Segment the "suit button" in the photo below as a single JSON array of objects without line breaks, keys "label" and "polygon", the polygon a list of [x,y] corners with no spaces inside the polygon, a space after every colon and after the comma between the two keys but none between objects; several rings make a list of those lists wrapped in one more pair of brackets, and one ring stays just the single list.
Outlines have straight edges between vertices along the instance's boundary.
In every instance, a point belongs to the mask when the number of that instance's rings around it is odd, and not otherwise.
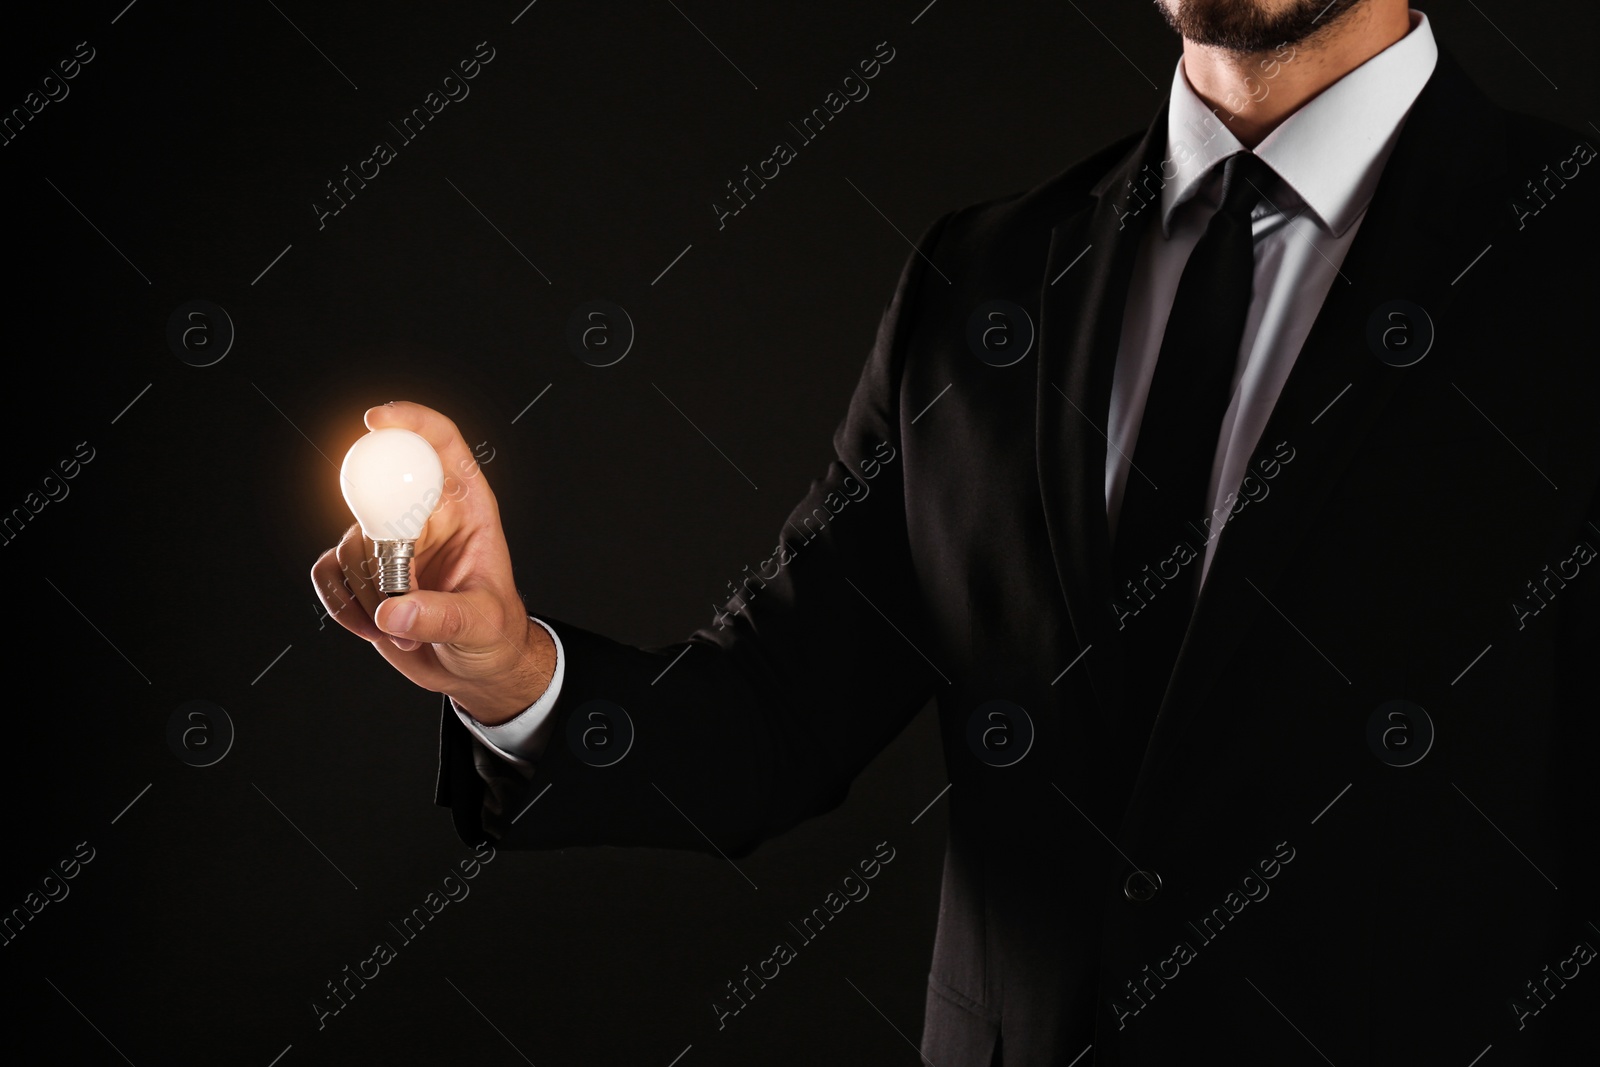
[{"label": "suit button", "polygon": [[1145,903],[1154,898],[1160,888],[1161,882],[1160,876],[1154,871],[1142,870],[1133,872],[1126,877],[1123,887],[1123,892],[1127,900],[1136,903]]}]

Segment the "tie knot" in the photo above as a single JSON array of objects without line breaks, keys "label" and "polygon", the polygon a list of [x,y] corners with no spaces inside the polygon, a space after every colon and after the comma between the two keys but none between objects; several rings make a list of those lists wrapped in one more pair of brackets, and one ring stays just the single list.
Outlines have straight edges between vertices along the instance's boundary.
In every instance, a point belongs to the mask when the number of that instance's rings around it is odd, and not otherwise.
[{"label": "tie knot", "polygon": [[1272,171],[1261,158],[1248,151],[1241,151],[1227,158],[1223,165],[1223,181],[1222,202],[1218,212],[1228,215],[1241,222],[1248,222],[1253,208],[1262,199]]}]

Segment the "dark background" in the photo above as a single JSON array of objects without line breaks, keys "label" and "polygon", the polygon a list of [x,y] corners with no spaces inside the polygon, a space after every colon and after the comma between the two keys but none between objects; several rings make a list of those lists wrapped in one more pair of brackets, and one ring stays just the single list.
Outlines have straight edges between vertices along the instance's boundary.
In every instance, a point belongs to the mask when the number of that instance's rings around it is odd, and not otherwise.
[{"label": "dark background", "polygon": [[[734,870],[716,857],[634,849],[502,854],[320,1032],[311,1004],[469,855],[432,799],[440,698],[410,686],[359,641],[321,619],[307,570],[349,523],[334,472],[368,405],[402,397],[437,406],[458,421],[496,489],[529,608],[639,644],[668,643],[708,623],[730,580],[766,555],[778,525],[830,456],[830,440],[909,245],[945,209],[1030,186],[1148,121],[1170,79],[1179,44],[1149,2],[742,4],[707,0],[604,5],[547,0],[424,6],[253,1],[223,6],[113,0],[6,18],[0,109],[10,111],[85,39],[97,54],[0,154],[5,210],[8,461],[0,478],[0,514],[22,506],[81,441],[95,456],[0,552],[9,607],[5,913],[86,840],[96,856],[1,952],[7,1046],[32,1046],[29,1062],[237,1063],[436,1062],[709,1064],[915,1061],[943,850],[943,768],[930,709],[867,771],[841,809],[764,846]],[[1594,132],[1596,7],[1545,0],[1427,3],[1436,34],[1496,100]],[[710,1002],[881,840],[897,852],[871,889],[719,1033]],[[593,297],[620,302],[639,330],[628,358],[606,369],[578,362],[562,340],[572,308]],[[220,704],[238,732],[227,758],[205,769],[180,763],[165,735],[174,708],[196,698]],[[226,359],[194,368],[167,346],[168,316],[196,297],[224,306],[238,333]],[[896,56],[812,145],[787,130],[883,40]],[[486,39],[496,55],[411,145],[387,129]],[[783,138],[800,156],[720,231],[710,204]],[[399,156],[320,232],[312,203],[382,138]]]}]

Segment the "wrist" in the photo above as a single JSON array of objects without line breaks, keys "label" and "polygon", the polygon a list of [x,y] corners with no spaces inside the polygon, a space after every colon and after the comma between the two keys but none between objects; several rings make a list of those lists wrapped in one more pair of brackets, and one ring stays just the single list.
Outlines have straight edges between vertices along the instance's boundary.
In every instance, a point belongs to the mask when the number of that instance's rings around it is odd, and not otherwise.
[{"label": "wrist", "polygon": [[546,629],[523,614],[521,632],[511,646],[517,654],[504,668],[481,684],[465,685],[450,694],[457,704],[476,721],[485,726],[498,726],[516,717],[536,702],[549,686],[555,672],[557,657],[556,647]]}]

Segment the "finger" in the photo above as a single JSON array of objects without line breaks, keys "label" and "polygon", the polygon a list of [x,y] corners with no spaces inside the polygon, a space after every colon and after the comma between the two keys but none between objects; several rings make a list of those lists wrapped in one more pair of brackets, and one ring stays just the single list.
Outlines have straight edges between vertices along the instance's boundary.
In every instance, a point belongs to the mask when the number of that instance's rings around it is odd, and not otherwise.
[{"label": "finger", "polygon": [[377,588],[377,566],[359,526],[352,524],[335,550],[345,584],[350,589],[367,615],[371,617],[384,598]]},{"label": "finger", "polygon": [[368,612],[345,583],[343,571],[337,557],[337,549],[329,549],[320,556],[311,570],[311,580],[328,616],[356,635],[370,641],[382,640],[386,637],[372,622]]},{"label": "finger", "polygon": [[455,593],[423,590],[387,599],[374,614],[374,621],[380,630],[397,637],[432,644],[447,644],[464,649],[486,649],[510,641],[503,628],[494,621],[499,615],[488,589],[474,589]]},{"label": "finger", "polygon": [[377,566],[368,541],[357,526],[352,526],[335,551],[346,588],[353,598],[352,609],[366,616],[371,627],[370,641],[392,644],[400,652],[410,652],[420,647],[420,643],[409,639],[391,636],[382,632],[371,621],[386,595],[380,592],[376,578]]}]

